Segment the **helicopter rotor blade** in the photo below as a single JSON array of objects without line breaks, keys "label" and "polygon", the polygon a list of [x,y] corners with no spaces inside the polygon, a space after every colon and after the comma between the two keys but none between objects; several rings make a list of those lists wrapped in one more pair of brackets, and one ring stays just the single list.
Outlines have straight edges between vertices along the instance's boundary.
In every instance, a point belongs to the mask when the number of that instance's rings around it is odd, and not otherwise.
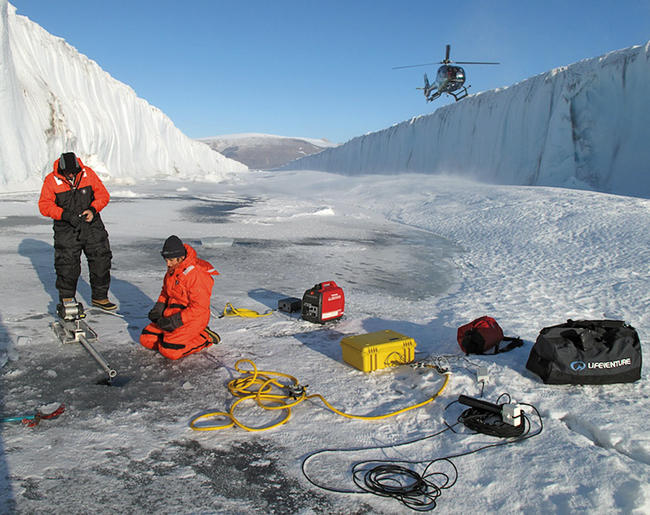
[{"label": "helicopter rotor blade", "polygon": [[457,61],[459,62],[453,62],[456,64],[463,64],[465,65],[470,64],[474,65],[475,64],[497,65],[501,64],[500,63],[496,62],[463,62]]},{"label": "helicopter rotor blade", "polygon": [[441,62],[432,62],[434,63],[430,63],[411,65],[395,67],[392,68],[393,70],[398,69],[408,68],[426,66],[441,64],[444,64]]}]

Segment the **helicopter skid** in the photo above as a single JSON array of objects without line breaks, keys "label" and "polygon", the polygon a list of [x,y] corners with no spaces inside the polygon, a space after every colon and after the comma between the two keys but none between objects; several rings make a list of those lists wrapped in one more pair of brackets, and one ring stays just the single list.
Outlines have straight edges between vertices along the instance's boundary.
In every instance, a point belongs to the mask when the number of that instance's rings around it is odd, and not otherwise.
[{"label": "helicopter skid", "polygon": [[464,87],[461,92],[454,94],[456,93],[447,93],[450,95],[454,97],[456,101],[463,99],[469,95],[468,89]]}]

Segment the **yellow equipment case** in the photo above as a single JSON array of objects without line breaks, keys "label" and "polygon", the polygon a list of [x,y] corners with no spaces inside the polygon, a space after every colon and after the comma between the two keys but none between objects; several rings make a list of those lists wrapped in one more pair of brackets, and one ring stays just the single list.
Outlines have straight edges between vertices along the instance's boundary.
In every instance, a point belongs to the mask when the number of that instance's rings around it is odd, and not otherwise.
[{"label": "yellow equipment case", "polygon": [[343,360],[352,366],[364,372],[369,372],[388,367],[412,362],[414,358],[414,350],[417,344],[413,339],[391,330],[382,331],[346,337],[341,340]]}]

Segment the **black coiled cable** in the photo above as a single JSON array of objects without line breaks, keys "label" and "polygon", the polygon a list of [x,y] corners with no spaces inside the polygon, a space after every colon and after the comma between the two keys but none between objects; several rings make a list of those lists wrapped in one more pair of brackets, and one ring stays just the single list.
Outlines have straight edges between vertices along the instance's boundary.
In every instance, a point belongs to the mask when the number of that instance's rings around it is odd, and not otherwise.
[{"label": "black coiled cable", "polygon": [[[437,505],[437,500],[445,489],[451,488],[457,480],[458,474],[457,467],[449,460],[445,458],[429,462],[422,474],[406,466],[399,465],[398,462],[360,462],[354,465],[352,472],[355,484],[362,490],[383,497],[393,497],[409,508],[416,511],[432,511]],[[451,467],[452,471],[451,475],[441,471],[430,471],[434,464],[442,461],[448,463]]]},{"label": "black coiled cable", "polygon": [[[540,434],[543,430],[542,418],[538,410],[533,405],[520,403],[532,410],[539,426],[537,431],[531,433],[531,422],[522,412],[518,426],[498,422],[496,418],[490,418],[486,412],[475,413],[473,408],[466,410],[458,418],[457,422],[436,433],[417,439],[400,443],[369,448],[333,449],[324,449],[308,455],[302,462],[302,471],[305,478],[316,487],[332,492],[352,494],[369,493],[385,497],[393,497],[410,509],[422,512],[434,510],[443,490],[451,488],[457,481],[458,471],[451,459],[467,456],[489,449],[522,442]],[[377,450],[402,446],[434,438],[450,430],[462,423],[469,429],[489,435],[503,438],[503,440],[467,451],[428,461],[371,460],[357,462],[352,467],[352,479],[358,490],[352,490],[330,487],[321,484],[310,477],[306,470],[308,462],[317,456],[325,453],[365,451],[372,449]],[[447,473],[440,470],[432,471],[434,464],[438,463],[440,469],[444,466],[443,461],[451,466],[451,471]],[[415,469],[426,465],[422,473],[418,473]],[[497,402],[505,396],[510,401],[509,395],[503,394]]]}]

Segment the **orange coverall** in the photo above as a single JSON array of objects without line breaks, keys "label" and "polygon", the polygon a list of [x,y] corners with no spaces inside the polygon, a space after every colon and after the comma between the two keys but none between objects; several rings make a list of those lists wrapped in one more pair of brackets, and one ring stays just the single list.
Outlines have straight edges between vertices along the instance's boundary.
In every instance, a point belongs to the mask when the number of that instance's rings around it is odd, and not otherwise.
[{"label": "orange coverall", "polygon": [[179,320],[178,313],[183,324],[171,331],[164,331],[154,321],[144,328],[140,337],[140,343],[146,348],[159,351],[166,358],[175,360],[201,350],[211,345],[212,339],[205,329],[210,321],[210,300],[214,282],[213,275],[219,275],[209,262],[198,258],[195,249],[184,243],[187,255],[179,266],[165,274],[162,290],[156,305],[161,307],[162,317],[168,318],[177,315],[174,320]]}]

